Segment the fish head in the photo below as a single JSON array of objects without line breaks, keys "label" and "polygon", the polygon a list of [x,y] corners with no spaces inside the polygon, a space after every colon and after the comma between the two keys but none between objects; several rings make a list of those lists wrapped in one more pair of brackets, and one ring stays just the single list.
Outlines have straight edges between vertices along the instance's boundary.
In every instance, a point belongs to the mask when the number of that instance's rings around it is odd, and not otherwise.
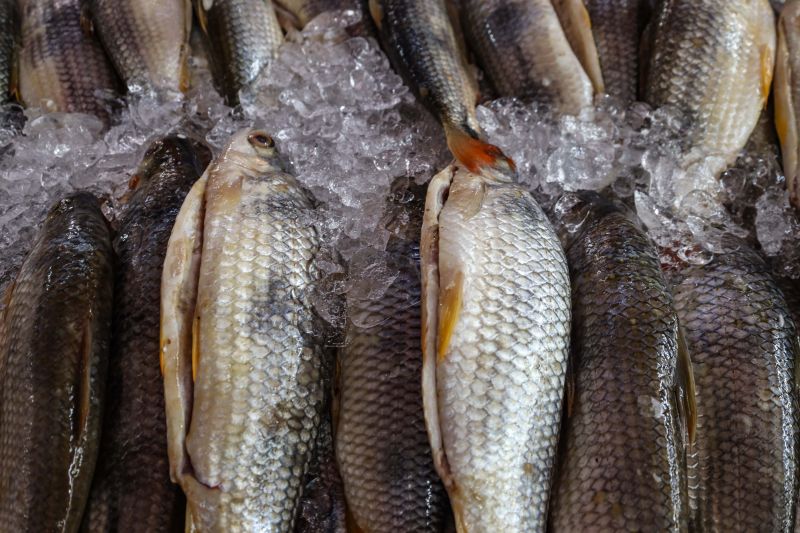
[{"label": "fish head", "polygon": [[222,154],[221,159],[235,162],[244,168],[259,173],[285,170],[285,166],[272,136],[264,130],[250,128],[240,131],[234,135]]}]

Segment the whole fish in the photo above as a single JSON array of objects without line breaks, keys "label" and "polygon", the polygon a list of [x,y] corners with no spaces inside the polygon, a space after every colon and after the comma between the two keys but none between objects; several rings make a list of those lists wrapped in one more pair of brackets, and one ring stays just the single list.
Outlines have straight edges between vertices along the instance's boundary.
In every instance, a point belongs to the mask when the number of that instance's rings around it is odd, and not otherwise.
[{"label": "whole fish", "polygon": [[4,531],[73,533],[78,530],[89,492],[98,452],[109,350],[113,284],[111,235],[97,199],[88,193],[78,193],[61,200],[52,209],[9,291],[0,334],[0,522]]},{"label": "whole fish", "polygon": [[639,81],[639,47],[647,9],[645,0],[584,0],[590,17],[592,30],[597,49],[605,88],[605,92],[627,103],[636,100]]},{"label": "whole fish", "polygon": [[449,494],[458,531],[544,531],[559,434],[570,328],[570,287],[566,261],[560,244],[543,212],[528,192],[495,173],[474,174],[452,165],[435,176],[428,188],[421,243],[422,286],[423,390],[424,411],[435,464]]},{"label": "whole fish", "polygon": [[581,193],[563,198],[575,203],[562,220],[579,217],[583,222],[579,232],[568,237],[567,256],[571,271],[573,320],[571,341],[573,397],[563,432],[561,460],[550,519],[552,531],[686,531],[688,510],[685,470],[687,431],[694,431],[695,414],[692,369],[673,306],[671,293],[662,275],[657,251],[634,216],[595,193]]},{"label": "whole fish", "polygon": [[192,22],[191,0],[91,0],[91,12],[93,24],[117,71],[131,93],[173,91],[186,91],[189,85],[188,72],[189,44]]},{"label": "whole fish", "polygon": [[340,354],[340,402],[336,449],[344,480],[349,511],[360,530],[374,533],[400,531],[441,532],[446,521],[447,498],[432,461],[423,415],[421,385],[422,359],[419,346],[420,322],[419,240],[425,188],[408,184],[401,180],[394,185],[387,211],[387,228],[392,236],[387,247],[389,269],[398,273],[381,299],[353,300],[349,301],[346,343]]},{"label": "whole fish", "polygon": [[389,56],[398,70],[408,80],[419,96],[443,125],[449,148],[455,157],[468,168],[474,171],[486,166],[502,169],[514,169],[514,164],[499,148],[485,141],[482,137],[475,110],[478,95],[475,80],[470,76],[462,48],[458,43],[444,0],[369,0],[370,12]]},{"label": "whole fish", "polygon": [[671,106],[681,113],[686,122],[684,167],[702,164],[704,177],[712,179],[733,162],[747,141],[768,98],[772,77],[776,37],[774,13],[767,0],[663,0],[659,5],[652,21],[652,54],[649,60],[644,88],[644,100],[654,107]]},{"label": "whole fish", "polygon": [[0,103],[5,103],[14,99],[12,93],[18,89],[12,86],[12,74],[14,67],[14,56],[18,38],[18,27],[19,21],[17,0],[0,0]]},{"label": "whole fish", "polygon": [[500,95],[534,99],[551,106],[560,112],[576,114],[582,109],[592,105],[594,91],[590,80],[572,49],[566,37],[550,0],[463,0],[462,15],[468,38],[495,90]]},{"label": "whole fish", "polygon": [[778,35],[774,86],[775,121],[781,144],[782,163],[791,202],[795,207],[800,207],[800,142],[798,138],[800,125],[800,0],[790,0],[785,6],[779,18],[777,34]]},{"label": "whole fish", "polygon": [[238,103],[239,93],[250,84],[277,54],[278,49],[283,40],[283,33],[270,0],[194,0],[195,8],[209,53],[210,65],[215,82],[222,94],[230,104]]},{"label": "whole fish", "polygon": [[792,531],[798,490],[797,466],[800,420],[798,413],[796,380],[798,347],[797,333],[785,300],[765,263],[755,252],[737,242],[726,244],[730,251],[716,254],[710,265],[690,267],[681,272],[673,290],[677,312],[686,334],[697,387],[697,425],[696,440],[688,456],[688,479],[692,526],[697,531]]},{"label": "whole fish", "polygon": [[98,115],[103,120],[108,120],[108,111],[104,100],[115,93],[117,86],[115,75],[109,60],[99,43],[83,29],[82,0],[20,0],[21,12],[21,47],[19,51],[19,91],[22,102],[29,107],[42,107],[49,111],[76,112]]},{"label": "whole fish", "polygon": [[164,375],[170,472],[187,495],[189,525],[201,531],[292,531],[323,413],[332,365],[324,349],[325,328],[310,302],[318,275],[315,256],[320,245],[312,200],[292,176],[282,171],[274,141],[264,132],[246,129],[236,135],[191,190],[180,211],[167,250],[162,281],[161,351]]},{"label": "whole fish", "polygon": [[184,505],[181,490],[170,481],[165,434],[166,430],[163,388],[158,358],[160,289],[162,267],[171,230],[182,201],[210,158],[210,151],[182,137],[170,136],[152,143],[131,182],[133,189],[121,215],[113,245],[117,255],[112,349],[109,370],[107,401],[100,455],[84,520],[86,530],[97,533],[111,531],[142,532],[183,530]]},{"label": "whole fish", "polygon": [[288,14],[291,18],[293,23],[298,29],[302,29],[313,19],[324,12],[344,10],[347,9],[360,10],[362,3],[358,0],[274,0],[275,6],[280,12]]},{"label": "whole fish", "polygon": [[560,20],[566,36],[587,74],[591,80],[596,92],[601,93],[605,92],[605,85],[600,63],[598,51],[592,32],[592,24],[589,14],[583,0],[551,0]]}]

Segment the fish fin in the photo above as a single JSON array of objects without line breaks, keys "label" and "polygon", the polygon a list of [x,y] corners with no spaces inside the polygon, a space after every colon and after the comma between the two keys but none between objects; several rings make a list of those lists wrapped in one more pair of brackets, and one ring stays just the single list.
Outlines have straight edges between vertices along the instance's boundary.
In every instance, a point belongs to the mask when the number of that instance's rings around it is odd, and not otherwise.
[{"label": "fish fin", "polygon": [[516,172],[516,166],[513,160],[505,155],[500,148],[480,139],[461,129],[450,126],[445,126],[445,130],[448,146],[455,157],[469,170],[474,173],[478,173],[483,167],[488,167],[506,171]]},{"label": "fish fin", "polygon": [[765,106],[769,97],[773,79],[775,55],[775,50],[767,44],[761,46],[760,57],[760,76],[761,84],[762,108]]},{"label": "fish fin", "polygon": [[342,374],[341,365],[341,357],[339,353],[334,361],[331,398],[331,412],[332,432],[335,436],[338,430],[340,410],[341,388],[341,379]]},{"label": "fish fin", "polygon": [[192,353],[191,357],[192,381],[196,382],[198,367],[199,369],[200,353],[200,340],[199,336],[200,330],[200,315],[195,315],[192,326]]},{"label": "fish fin", "polygon": [[188,459],[185,444],[191,412],[193,392],[192,361],[193,328],[201,259],[205,192],[208,175],[207,171],[194,185],[186,197],[177,217],[169,240],[162,273],[161,300],[160,351],[166,409],[168,453],[172,480],[177,483],[181,480],[187,471]]},{"label": "fish fin", "polygon": [[204,4],[204,0],[194,0],[195,13],[200,27],[204,34],[208,35],[208,24],[207,13]]},{"label": "fish fin", "polygon": [[591,81],[596,93],[601,93],[605,92],[603,77],[598,53],[592,30],[591,18],[583,0],[555,0],[551,3],[555,9],[569,43]]},{"label": "fish fin", "polygon": [[20,87],[20,57],[19,46],[15,46],[12,52],[12,57],[9,87],[9,95],[15,102],[23,103]]},{"label": "fish fin", "polygon": [[93,339],[92,332],[92,321],[90,319],[85,322],[81,336],[81,342],[79,352],[80,361],[77,378],[77,401],[78,401],[74,431],[75,441],[79,441],[86,435],[88,428],[89,412],[91,408],[91,365],[92,343]]},{"label": "fish fin", "polygon": [[439,315],[437,339],[437,357],[439,361],[445,360],[450,342],[462,308],[463,301],[464,279],[464,273],[458,270],[447,285],[440,288]]},{"label": "fish fin", "polygon": [[[785,25],[794,23],[792,30],[796,31],[797,17],[791,17],[785,9],[778,23],[776,60],[773,85],[774,99],[774,111],[775,125],[781,148],[782,165],[791,202],[796,207],[800,207],[800,180],[798,180],[798,170],[800,153],[799,136],[797,125],[798,119],[795,106],[800,103],[794,102],[792,88],[793,83],[789,47],[787,42]],[[792,6],[800,6],[800,4],[792,4]]]},{"label": "fish fin", "polygon": [[195,533],[196,529],[194,525],[193,517],[190,506],[187,503],[185,514],[185,533]]},{"label": "fish fin", "polygon": [[350,505],[346,505],[345,518],[346,525],[346,529],[347,533],[367,533],[365,529],[364,529],[359,525],[352,512]]},{"label": "fish fin", "polygon": [[681,424],[685,431],[689,445],[693,444],[695,437],[697,420],[696,401],[696,394],[692,363],[682,328],[679,324],[677,340],[678,350],[674,384],[678,410]]},{"label": "fish fin", "polygon": [[572,351],[567,359],[567,368],[565,378],[565,392],[566,414],[567,418],[571,417],[574,411],[574,405],[576,393],[576,362]]},{"label": "fish fin", "polygon": [[382,29],[382,24],[384,16],[384,12],[379,0],[368,0],[368,7],[370,15],[379,31],[383,30]]},{"label": "fish fin", "polygon": [[184,37],[180,53],[180,60],[179,89],[182,93],[186,93],[189,89],[191,85],[191,71],[189,63],[191,55],[191,47],[190,42],[193,22],[192,17],[192,7],[191,0],[184,0],[184,10],[186,14],[184,22]]},{"label": "fish fin", "polygon": [[293,31],[299,31],[303,29],[300,19],[288,8],[279,0],[273,0],[272,4],[280,25],[286,33]]},{"label": "fish fin", "polygon": [[88,0],[80,0],[80,26],[84,35],[88,37],[92,37],[94,33],[94,29],[90,5]]}]

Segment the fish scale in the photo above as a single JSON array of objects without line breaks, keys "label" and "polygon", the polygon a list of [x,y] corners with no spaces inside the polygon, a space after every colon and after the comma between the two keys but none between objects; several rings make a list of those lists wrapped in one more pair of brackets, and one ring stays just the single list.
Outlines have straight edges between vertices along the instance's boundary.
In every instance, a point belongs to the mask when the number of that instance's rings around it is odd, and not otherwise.
[{"label": "fish scale", "polygon": [[693,527],[708,531],[755,530],[790,531],[793,525],[798,487],[796,465],[800,427],[795,379],[795,362],[798,351],[796,331],[784,298],[762,259],[738,241],[731,247],[734,251],[718,254],[708,266],[687,268],[678,275],[674,289],[676,310],[685,329],[697,386],[697,439],[688,457],[689,493]]}]

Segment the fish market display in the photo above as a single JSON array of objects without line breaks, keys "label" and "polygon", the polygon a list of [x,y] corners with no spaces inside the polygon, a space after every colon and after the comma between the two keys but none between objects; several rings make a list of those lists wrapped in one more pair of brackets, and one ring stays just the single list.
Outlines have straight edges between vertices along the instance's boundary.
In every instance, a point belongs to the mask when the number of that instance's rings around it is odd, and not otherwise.
[{"label": "fish market display", "polygon": [[396,66],[410,82],[420,97],[444,126],[448,145],[454,156],[468,168],[475,171],[484,166],[503,168],[513,168],[514,164],[499,148],[483,140],[475,113],[477,90],[475,80],[470,77],[463,53],[457,41],[444,0],[370,0],[369,7],[388,54],[393,58]]},{"label": "fish market display", "polygon": [[244,130],[236,134],[187,196],[170,237],[162,284],[161,350],[163,361],[171,476],[182,486],[188,501],[187,522],[202,531],[293,530],[302,482],[312,456],[325,402],[331,364],[323,348],[325,328],[309,301],[317,275],[314,257],[320,245],[312,201],[292,176],[281,170],[281,163],[272,138],[258,130]]},{"label": "fish market display", "polygon": [[4,0],[0,2],[0,103],[4,103],[12,99],[12,92],[17,89],[11,86],[15,48],[17,39],[18,11],[17,0]]},{"label": "fish market display", "polygon": [[132,180],[130,198],[120,219],[113,243],[117,258],[113,338],[109,370],[106,412],[98,463],[91,494],[84,521],[87,530],[99,532],[111,531],[146,532],[182,530],[184,514],[181,491],[169,480],[163,388],[158,357],[161,270],[171,230],[182,201],[210,158],[209,150],[182,137],[172,136],[153,142]]},{"label": "fish market display", "polygon": [[111,236],[97,199],[86,192],[66,197],[52,208],[36,241],[7,295],[0,332],[0,510],[2,529],[9,531],[77,531],[88,495],[97,456],[102,417],[109,346],[113,283]]},{"label": "fish market display", "polygon": [[672,296],[662,276],[658,253],[644,232],[625,210],[592,193],[565,197],[561,202],[575,202],[563,217],[567,224],[570,217],[583,221],[578,233],[568,237],[567,255],[572,279],[573,324],[571,341],[574,390],[563,432],[563,450],[551,514],[552,531],[681,531],[687,528],[688,509],[685,464],[687,433],[694,431],[694,393],[690,364],[672,305]]},{"label": "fish market display", "polygon": [[781,143],[782,164],[791,201],[796,206],[800,205],[800,171],[798,159],[800,155],[800,143],[798,139],[798,125],[800,125],[800,70],[800,1],[790,0],[782,11],[779,19],[774,89],[774,93],[776,125]]},{"label": "fish market display", "polygon": [[567,38],[593,84],[596,92],[601,93],[606,91],[596,43],[592,34],[592,22],[583,0],[550,0],[556,10]]},{"label": "fish market display", "polygon": [[550,105],[562,112],[576,114],[582,109],[592,105],[594,89],[590,80],[572,49],[566,37],[550,0],[489,0],[465,0],[462,4],[464,24],[472,46],[497,93],[501,95],[531,98]]},{"label": "fish market display", "polygon": [[252,82],[276,55],[279,47],[283,40],[283,33],[270,0],[195,0],[194,5],[205,39],[216,84],[229,103],[238,103],[239,92]]},{"label": "fish market display", "polygon": [[685,123],[684,168],[697,166],[701,181],[712,179],[733,162],[747,141],[767,100],[771,85],[776,42],[774,13],[767,0],[667,0],[660,3],[651,25],[652,48],[644,88],[644,100],[654,107],[671,106],[681,113]]},{"label": "fish market display", "polygon": [[108,119],[106,99],[114,94],[117,85],[113,68],[99,43],[82,28],[82,0],[21,0],[21,45],[18,52],[19,70],[19,92],[22,102],[31,107],[42,107],[50,111],[78,112],[97,115],[102,119]]},{"label": "fish market display", "polygon": [[644,0],[584,0],[591,20],[591,26],[599,57],[605,92],[626,102],[636,101],[639,78],[639,48],[646,8]]},{"label": "fish market display", "polygon": [[188,72],[189,42],[192,20],[191,0],[91,0],[90,6],[93,25],[120,76],[131,93],[152,91],[185,91],[188,87]]},{"label": "fish market display", "polygon": [[531,195],[498,174],[475,174],[451,165],[434,177],[428,189],[421,244],[422,284],[423,391],[424,411],[435,465],[448,491],[458,531],[544,531],[560,426],[570,324],[570,287],[565,256],[551,226]]},{"label": "fish market display", "polygon": [[680,273],[673,291],[679,319],[684,328],[693,365],[697,391],[697,425],[696,440],[688,455],[688,480],[692,527],[697,530],[792,531],[795,515],[795,502],[798,494],[797,459],[799,429],[795,363],[798,352],[797,333],[785,300],[763,260],[740,242],[727,242],[730,252],[718,254],[709,265],[689,267]]},{"label": "fish market display", "polygon": [[344,349],[340,352],[340,404],[336,447],[346,491],[348,506],[354,522],[362,531],[379,532],[407,531],[438,532],[444,529],[447,507],[445,492],[433,465],[422,411],[420,333],[419,237],[425,188],[408,184],[400,179],[391,195],[387,224],[393,235],[388,246],[391,257],[390,267],[399,273],[380,300],[354,301],[348,305],[347,335]]}]

